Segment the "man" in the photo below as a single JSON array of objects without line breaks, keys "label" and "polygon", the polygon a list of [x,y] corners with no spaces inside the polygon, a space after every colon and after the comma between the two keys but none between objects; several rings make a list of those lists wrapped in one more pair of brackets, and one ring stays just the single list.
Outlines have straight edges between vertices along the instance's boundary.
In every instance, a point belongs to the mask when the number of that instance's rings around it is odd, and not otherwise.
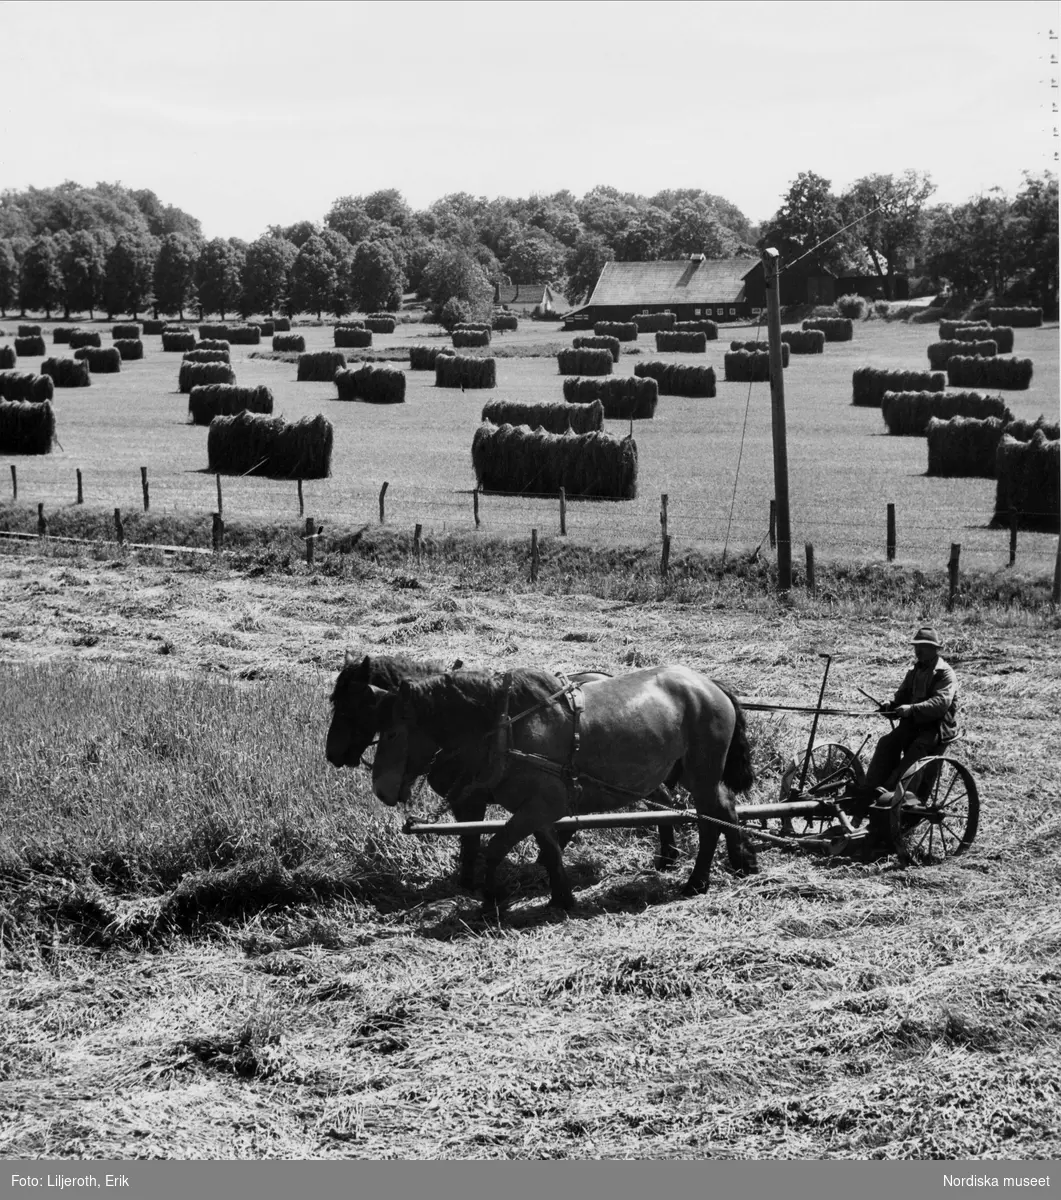
[{"label": "man", "polygon": [[929,627],[921,627],[913,638],[915,665],[907,674],[891,702],[881,705],[881,711],[898,719],[897,725],[880,739],[866,772],[866,795],[874,798],[882,791],[892,792],[907,767],[919,759],[941,753],[944,746],[956,737],[957,681],[953,669],[940,655],[941,642],[935,630]]}]

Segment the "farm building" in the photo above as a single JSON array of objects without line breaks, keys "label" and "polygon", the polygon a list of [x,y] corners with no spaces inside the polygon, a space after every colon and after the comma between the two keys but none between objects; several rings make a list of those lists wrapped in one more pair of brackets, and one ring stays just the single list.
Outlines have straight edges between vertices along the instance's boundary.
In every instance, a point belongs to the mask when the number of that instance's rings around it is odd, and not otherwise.
[{"label": "farm building", "polygon": [[523,314],[558,316],[569,308],[568,300],[553,285],[543,282],[495,284],[493,304]]},{"label": "farm building", "polygon": [[[796,262],[790,267],[782,271],[780,282],[780,302],[782,306],[812,305],[831,305],[839,295],[845,294],[834,274],[821,266],[811,257]],[[756,262],[743,276],[747,298],[752,309],[766,308],[764,272],[762,262]]]},{"label": "farm building", "polygon": [[685,259],[638,262],[607,262],[587,303],[565,315],[565,321],[573,325],[590,325],[600,321],[629,322],[635,314],[670,311],[674,313],[678,321],[701,319],[726,320],[747,319],[751,314],[751,305],[746,292],[745,277],[750,267],[748,258],[709,260],[702,255],[693,255]]}]

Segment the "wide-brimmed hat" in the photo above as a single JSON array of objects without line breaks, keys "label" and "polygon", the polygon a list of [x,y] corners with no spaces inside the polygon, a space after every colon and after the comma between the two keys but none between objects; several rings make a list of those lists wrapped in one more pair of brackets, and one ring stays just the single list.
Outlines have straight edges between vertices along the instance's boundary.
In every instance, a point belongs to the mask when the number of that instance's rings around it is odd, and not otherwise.
[{"label": "wide-brimmed hat", "polygon": [[935,630],[930,627],[921,627],[915,634],[912,640],[913,645],[930,645],[939,648],[942,644],[940,639]]}]

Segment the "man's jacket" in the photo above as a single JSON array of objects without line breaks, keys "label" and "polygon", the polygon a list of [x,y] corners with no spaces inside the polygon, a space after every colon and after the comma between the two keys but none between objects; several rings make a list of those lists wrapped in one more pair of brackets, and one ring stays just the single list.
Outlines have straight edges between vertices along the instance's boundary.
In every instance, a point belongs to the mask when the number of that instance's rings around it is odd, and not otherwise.
[{"label": "man's jacket", "polygon": [[894,705],[911,705],[911,711],[908,718],[920,727],[938,724],[941,741],[948,741],[956,736],[956,720],[958,688],[954,669],[940,656],[933,666],[917,665],[907,673],[894,698]]}]

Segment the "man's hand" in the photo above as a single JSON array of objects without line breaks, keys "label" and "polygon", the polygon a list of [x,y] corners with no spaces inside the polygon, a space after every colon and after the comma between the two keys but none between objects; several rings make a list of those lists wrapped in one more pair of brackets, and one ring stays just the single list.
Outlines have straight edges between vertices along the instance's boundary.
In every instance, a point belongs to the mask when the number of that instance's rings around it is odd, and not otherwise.
[{"label": "man's hand", "polygon": [[902,705],[897,707],[893,710],[892,714],[898,718],[903,719],[909,716],[913,707],[909,705]]}]

